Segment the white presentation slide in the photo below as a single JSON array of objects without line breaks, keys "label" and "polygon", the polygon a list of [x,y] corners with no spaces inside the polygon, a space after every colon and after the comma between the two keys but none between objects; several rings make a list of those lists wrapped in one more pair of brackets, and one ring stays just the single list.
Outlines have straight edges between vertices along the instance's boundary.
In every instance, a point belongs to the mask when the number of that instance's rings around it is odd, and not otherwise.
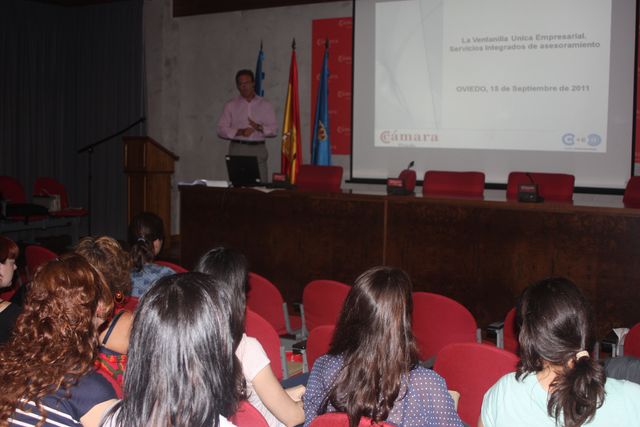
[{"label": "white presentation slide", "polygon": [[352,178],[384,178],[395,175],[414,159],[419,173],[430,169],[479,170],[487,173],[487,182],[503,183],[511,170],[539,171],[573,173],[579,186],[622,188],[631,173],[634,106],[635,0],[411,0],[356,0],[354,52],[354,117]]}]

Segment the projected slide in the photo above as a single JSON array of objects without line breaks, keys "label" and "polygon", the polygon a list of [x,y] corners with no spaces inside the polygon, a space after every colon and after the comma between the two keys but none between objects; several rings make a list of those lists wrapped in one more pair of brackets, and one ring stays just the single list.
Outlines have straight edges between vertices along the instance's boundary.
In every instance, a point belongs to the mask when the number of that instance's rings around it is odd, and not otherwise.
[{"label": "projected slide", "polygon": [[374,146],[379,147],[416,147],[491,150],[563,151],[607,153],[607,143],[611,31],[611,0],[542,0],[526,2],[507,0],[459,0],[453,1],[407,0],[377,3],[375,7],[375,51],[374,55],[375,91]]}]

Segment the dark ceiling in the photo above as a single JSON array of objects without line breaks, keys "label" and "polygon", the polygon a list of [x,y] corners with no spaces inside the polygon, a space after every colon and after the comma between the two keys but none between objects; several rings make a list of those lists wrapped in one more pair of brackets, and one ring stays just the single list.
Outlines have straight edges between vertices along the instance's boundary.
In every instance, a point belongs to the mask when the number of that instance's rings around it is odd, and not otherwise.
[{"label": "dark ceiling", "polygon": [[[264,8],[305,4],[330,2],[336,0],[173,0],[173,11],[175,17],[203,14]],[[67,7],[78,7],[96,4],[109,3],[128,0],[35,0],[44,3],[55,4]],[[144,0],[147,1],[163,1],[161,0]]]}]

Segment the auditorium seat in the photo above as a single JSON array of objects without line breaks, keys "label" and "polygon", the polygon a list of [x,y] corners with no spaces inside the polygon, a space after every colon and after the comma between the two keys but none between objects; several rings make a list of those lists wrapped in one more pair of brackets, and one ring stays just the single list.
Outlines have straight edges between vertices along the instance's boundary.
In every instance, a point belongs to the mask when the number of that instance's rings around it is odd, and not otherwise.
[{"label": "auditorium seat", "polygon": [[490,345],[475,343],[453,343],[442,348],[438,353],[433,369],[444,378],[449,389],[460,393],[457,410],[462,420],[468,425],[473,426],[477,425],[484,395],[493,384],[504,375],[515,370],[519,359],[512,353]]},{"label": "auditorium seat", "polygon": [[302,327],[302,321],[300,316],[289,315],[287,303],[283,299],[282,295],[277,287],[267,279],[255,273],[249,272],[249,289],[247,295],[247,306],[270,323],[276,331],[278,335],[284,335],[288,334],[293,335],[299,338],[303,338]]},{"label": "auditorium seat", "polygon": [[632,176],[629,180],[625,189],[623,200],[624,206],[628,208],[640,208],[640,176]]},{"label": "auditorium seat", "polygon": [[631,356],[635,357],[640,358],[640,322],[630,329],[626,336],[625,336],[623,352],[625,356]]},{"label": "auditorium seat", "polygon": [[301,311],[303,326],[307,332],[321,325],[335,325],[337,321],[347,295],[350,290],[350,286],[333,280],[313,280],[304,287],[303,294],[303,303],[301,307]]},{"label": "auditorium seat", "polygon": [[335,325],[323,325],[317,327],[310,331],[306,343],[306,347],[303,351],[303,372],[310,372],[315,362],[319,357],[328,353],[330,345],[335,329]]},{"label": "auditorium seat", "polygon": [[239,404],[236,413],[232,415],[229,419],[236,427],[269,427],[268,423],[259,411],[246,400],[242,400]]},{"label": "auditorium seat", "polygon": [[21,183],[15,178],[8,176],[0,176],[0,199],[6,201],[6,219],[14,221],[23,221],[26,223],[32,221],[41,221],[48,218],[48,211],[45,207],[27,202],[25,192]]},{"label": "auditorium seat", "polygon": [[181,266],[177,264],[167,261],[159,260],[155,260],[154,263],[163,266],[167,267],[171,269],[177,273],[181,273],[188,272],[188,270]]},{"label": "auditorium seat", "polygon": [[468,309],[458,302],[445,296],[427,292],[413,292],[413,303],[412,326],[414,335],[416,339],[421,361],[427,361],[427,366],[431,363],[438,352],[447,344],[461,342],[477,342],[478,338],[477,324],[475,319]]},{"label": "auditorium seat", "polygon": [[516,311],[515,307],[510,309],[506,315],[501,327],[497,328],[493,324],[489,326],[489,330],[495,331],[496,335],[496,346],[499,348],[504,349],[517,355],[519,348],[518,336],[516,328]]},{"label": "auditorium seat", "polygon": [[288,378],[288,372],[286,368],[286,363],[284,349],[280,342],[279,336],[269,322],[247,307],[245,321],[245,332],[250,337],[256,338],[262,346],[270,361],[271,370],[279,381]]},{"label": "auditorium seat", "polygon": [[484,192],[485,175],[481,172],[436,171],[432,170],[425,172],[423,183],[423,195],[428,196],[442,196],[472,198],[483,198]]},{"label": "auditorium seat", "polygon": [[518,189],[520,184],[538,184],[538,195],[543,197],[545,201],[572,202],[575,177],[569,174],[557,173],[521,172],[511,172],[508,177],[507,190],[507,200],[517,200],[518,196]]},{"label": "auditorium seat", "polygon": [[[309,427],[349,427],[349,420],[346,413],[333,412],[320,415],[313,419],[309,425]],[[362,417],[359,422],[358,427],[393,427],[392,425],[385,422],[374,424],[370,418],[366,417]]]},{"label": "auditorium seat", "polygon": [[51,211],[49,215],[60,217],[76,217],[88,215],[88,211],[81,207],[69,207],[68,195],[65,186],[61,183],[54,179],[49,177],[37,177],[34,186],[33,194],[39,196],[60,196],[60,211]]},{"label": "auditorium seat", "polygon": [[30,245],[25,248],[25,255],[27,267],[27,273],[30,280],[32,280],[38,268],[43,264],[50,260],[57,258],[57,254],[46,248],[42,246],[36,245]]},{"label": "auditorium seat", "polygon": [[303,191],[334,192],[340,192],[343,172],[342,166],[327,166],[305,165],[301,165],[297,178],[296,185],[296,189]]}]

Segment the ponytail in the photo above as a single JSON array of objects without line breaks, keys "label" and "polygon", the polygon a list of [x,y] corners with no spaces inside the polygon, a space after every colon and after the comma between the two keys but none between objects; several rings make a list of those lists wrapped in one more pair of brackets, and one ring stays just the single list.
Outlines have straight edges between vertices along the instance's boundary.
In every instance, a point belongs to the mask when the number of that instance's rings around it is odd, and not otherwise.
[{"label": "ponytail", "polygon": [[139,271],[143,268],[145,264],[153,261],[155,257],[153,246],[153,243],[140,238],[136,242],[131,245],[130,250],[130,255],[134,271]]},{"label": "ponytail", "polygon": [[164,240],[164,227],[162,219],[156,214],[149,212],[142,212],[134,217],[129,225],[128,240],[129,240],[130,254],[134,271],[140,271],[146,263],[152,262],[155,258],[155,254],[153,242],[157,240]]},{"label": "ponytail", "polygon": [[606,377],[604,368],[598,363],[587,356],[581,355],[573,363],[569,362],[563,373],[559,374],[551,385],[547,409],[549,414],[557,420],[562,416],[564,420],[564,427],[578,427],[590,421],[595,414],[597,409],[601,407],[604,401],[605,393],[604,388]]}]

